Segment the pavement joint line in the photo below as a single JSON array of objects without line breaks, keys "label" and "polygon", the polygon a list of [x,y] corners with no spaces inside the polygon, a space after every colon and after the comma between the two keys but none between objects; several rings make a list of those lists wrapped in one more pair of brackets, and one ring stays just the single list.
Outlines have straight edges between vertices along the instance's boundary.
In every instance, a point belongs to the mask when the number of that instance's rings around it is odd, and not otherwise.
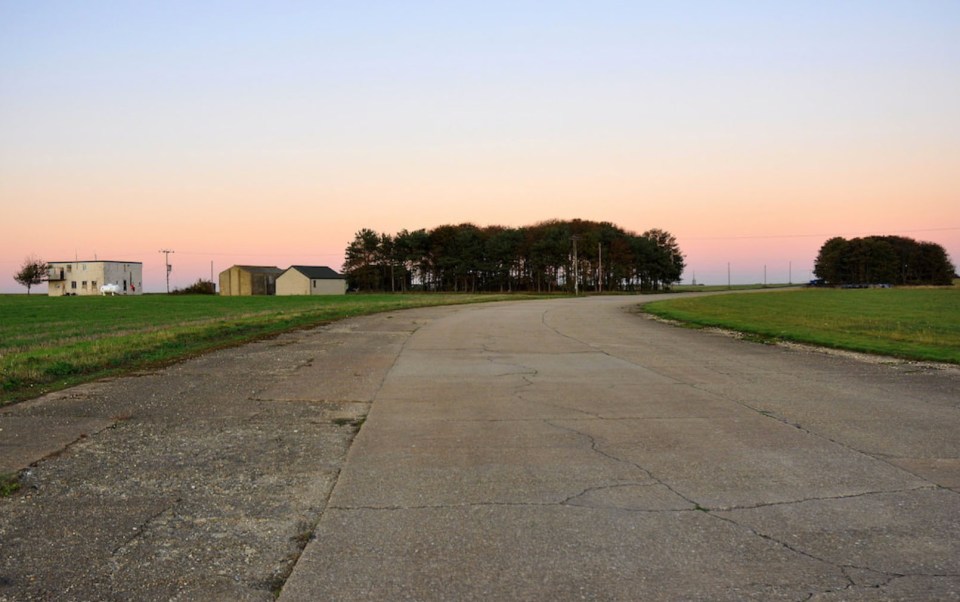
[{"label": "pavement joint line", "polygon": [[[331,506],[330,502],[339,485],[339,479],[343,472],[342,465],[334,471],[330,486],[327,490],[323,505],[309,526],[310,537],[297,547],[296,555],[289,558],[284,574],[279,577],[279,587],[281,591],[301,560],[308,544],[316,535],[316,531],[327,512],[335,507]],[[422,325],[417,323],[414,328],[393,334],[403,335],[404,337],[399,349],[395,353],[389,367],[384,371],[376,390],[371,396],[367,412],[363,415],[364,421],[368,417],[381,393],[390,374],[396,366],[397,362],[410,341]],[[347,446],[348,452],[362,429],[362,424],[352,435]]]},{"label": "pavement joint line", "polygon": [[494,507],[544,507],[567,506],[573,508],[605,510],[614,510],[624,512],[644,514],[672,514],[698,512],[703,512],[700,508],[659,509],[625,508],[614,506],[608,506],[577,504],[569,502],[590,491],[587,491],[556,502],[470,502],[455,504],[391,505],[377,506],[373,505],[351,506],[330,506],[327,510],[335,510],[347,512],[356,511],[399,511],[456,509]]},{"label": "pavement joint line", "polygon": [[[372,404],[378,399],[389,376],[396,366],[397,362],[406,349],[410,341],[421,328],[419,324],[410,331],[405,331],[402,333],[405,337],[401,344],[399,349],[395,353],[389,367],[384,371],[376,390],[371,396],[370,404]],[[336,488],[337,484],[335,480],[332,490]]]}]

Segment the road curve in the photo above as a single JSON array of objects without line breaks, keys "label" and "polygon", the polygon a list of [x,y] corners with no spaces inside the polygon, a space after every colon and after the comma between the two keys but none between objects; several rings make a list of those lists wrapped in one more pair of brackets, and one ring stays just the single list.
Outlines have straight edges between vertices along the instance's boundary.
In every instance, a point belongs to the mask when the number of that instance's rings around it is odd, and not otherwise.
[{"label": "road curve", "polygon": [[897,362],[870,362],[741,341],[729,337],[665,325],[630,312],[640,298],[596,297],[485,305],[424,311],[376,393],[366,422],[355,439],[313,537],[281,592],[280,600],[821,600],[958,599],[960,592],[960,372]]}]

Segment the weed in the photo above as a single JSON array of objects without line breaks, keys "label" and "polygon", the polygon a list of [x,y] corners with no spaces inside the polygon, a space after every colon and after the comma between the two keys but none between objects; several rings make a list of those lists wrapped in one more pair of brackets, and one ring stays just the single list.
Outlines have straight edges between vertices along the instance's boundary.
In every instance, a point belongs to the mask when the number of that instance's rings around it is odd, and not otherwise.
[{"label": "weed", "polygon": [[13,473],[0,474],[0,498],[12,495],[21,489],[21,483],[19,474]]},{"label": "weed", "polygon": [[348,425],[357,429],[359,429],[364,423],[366,418],[362,417],[356,418],[340,417],[332,420],[333,423],[338,426],[346,426]]}]

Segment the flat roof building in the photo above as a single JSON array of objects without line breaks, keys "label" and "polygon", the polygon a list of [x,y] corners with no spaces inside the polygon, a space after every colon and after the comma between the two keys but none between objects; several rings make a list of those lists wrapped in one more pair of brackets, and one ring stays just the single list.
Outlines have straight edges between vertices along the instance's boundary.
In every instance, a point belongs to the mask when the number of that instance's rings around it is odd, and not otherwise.
[{"label": "flat roof building", "polygon": [[50,262],[48,273],[48,296],[99,295],[101,286],[109,284],[115,285],[116,294],[133,295],[142,295],[142,262],[97,260]]}]

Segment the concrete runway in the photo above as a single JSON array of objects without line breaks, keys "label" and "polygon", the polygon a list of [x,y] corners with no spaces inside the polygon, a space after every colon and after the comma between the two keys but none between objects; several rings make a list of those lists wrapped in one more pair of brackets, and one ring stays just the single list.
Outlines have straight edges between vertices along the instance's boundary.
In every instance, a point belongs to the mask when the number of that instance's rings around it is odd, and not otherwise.
[{"label": "concrete runway", "polygon": [[356,438],[315,534],[283,589],[280,600],[927,600],[960,598],[960,383],[956,368],[938,369],[897,362],[873,363],[740,341],[724,336],[669,326],[626,312],[626,298],[587,298],[465,307],[423,322],[408,340],[376,395],[366,423]]},{"label": "concrete runway", "polygon": [[24,490],[0,501],[0,600],[273,600],[422,600],[960,600],[960,369],[880,359],[873,361],[754,343],[651,321],[628,310],[649,297],[594,297],[419,309],[354,319],[212,354],[157,371],[85,385],[0,410],[0,469],[24,470]]}]

